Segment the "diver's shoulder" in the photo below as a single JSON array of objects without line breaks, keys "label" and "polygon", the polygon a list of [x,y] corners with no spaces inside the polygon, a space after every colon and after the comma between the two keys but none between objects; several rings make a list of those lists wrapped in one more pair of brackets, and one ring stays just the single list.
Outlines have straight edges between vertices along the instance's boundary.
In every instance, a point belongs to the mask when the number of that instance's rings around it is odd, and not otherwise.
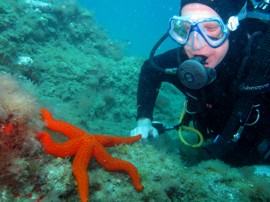
[{"label": "diver's shoulder", "polygon": [[248,18],[248,19],[243,20],[243,23],[242,21],[241,26],[246,30],[247,30],[248,33],[253,33],[258,31],[265,32],[270,28],[270,22],[268,21],[264,21],[257,19]]}]

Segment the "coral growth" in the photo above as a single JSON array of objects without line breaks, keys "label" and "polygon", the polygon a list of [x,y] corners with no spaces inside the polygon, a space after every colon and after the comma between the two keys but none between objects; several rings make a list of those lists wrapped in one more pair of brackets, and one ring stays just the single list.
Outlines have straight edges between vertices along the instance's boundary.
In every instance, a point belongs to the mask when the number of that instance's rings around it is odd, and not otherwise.
[{"label": "coral growth", "polygon": [[29,164],[25,160],[32,156],[32,158],[38,147],[38,142],[34,139],[34,135],[40,124],[34,120],[38,120],[38,114],[36,101],[32,96],[21,88],[14,78],[7,74],[1,74],[0,78],[0,126],[0,177],[1,185],[7,185],[14,186],[17,182],[22,180],[22,176],[25,172]]}]

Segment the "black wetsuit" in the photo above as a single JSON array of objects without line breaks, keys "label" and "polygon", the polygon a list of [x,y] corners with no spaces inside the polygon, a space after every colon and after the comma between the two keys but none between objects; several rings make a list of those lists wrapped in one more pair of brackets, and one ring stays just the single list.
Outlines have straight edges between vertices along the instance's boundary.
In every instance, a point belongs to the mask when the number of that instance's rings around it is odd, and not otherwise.
[{"label": "black wetsuit", "polygon": [[[176,86],[182,92],[186,95],[188,102],[187,111],[196,112],[191,118],[198,129],[203,133],[205,137],[213,137],[219,134],[232,137],[237,131],[241,125],[241,118],[246,117],[249,113],[252,105],[258,107],[253,109],[248,122],[252,122],[256,119],[259,109],[260,119],[252,126],[245,126],[240,140],[232,147],[217,157],[236,163],[243,162],[246,164],[256,162],[261,162],[261,158],[258,151],[258,146],[264,138],[270,138],[270,97],[268,92],[254,94],[249,92],[240,92],[240,86],[256,86],[270,82],[270,50],[265,50],[270,48],[270,29],[268,25],[254,20],[250,20],[243,23],[240,29],[231,33],[229,38],[230,42],[229,50],[223,61],[216,67],[217,73],[217,77],[215,81],[199,90],[192,90],[187,88],[181,84],[176,75],[170,75],[163,72],[154,67],[148,59],[142,66],[139,81],[137,99],[138,110],[137,119],[144,117],[153,119],[153,111],[156,99],[162,82],[168,82]],[[155,63],[162,68],[176,68],[183,61],[187,58],[182,48],[177,48],[164,53],[153,58]],[[250,56],[244,66],[243,59],[247,54],[248,34],[250,35],[258,30],[262,32],[253,42],[251,47]]]}]

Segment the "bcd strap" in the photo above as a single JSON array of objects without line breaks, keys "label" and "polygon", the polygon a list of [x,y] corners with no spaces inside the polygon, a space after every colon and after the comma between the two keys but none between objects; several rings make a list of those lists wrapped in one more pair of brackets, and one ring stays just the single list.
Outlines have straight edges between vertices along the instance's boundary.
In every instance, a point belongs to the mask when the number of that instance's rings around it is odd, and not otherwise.
[{"label": "bcd strap", "polygon": [[253,109],[254,99],[253,97],[244,97],[244,96],[240,98],[239,99],[235,105],[232,113],[221,135],[222,135],[223,138],[227,140],[232,140],[240,127],[245,125],[247,122],[252,109]]}]

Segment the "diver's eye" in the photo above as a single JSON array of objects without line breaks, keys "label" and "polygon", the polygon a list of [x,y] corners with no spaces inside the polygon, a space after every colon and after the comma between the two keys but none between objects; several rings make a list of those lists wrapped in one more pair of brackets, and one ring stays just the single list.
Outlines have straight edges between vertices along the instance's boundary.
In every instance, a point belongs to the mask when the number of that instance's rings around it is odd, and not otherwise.
[{"label": "diver's eye", "polygon": [[207,30],[209,32],[213,32],[219,29],[219,27],[211,25],[208,25],[204,27],[206,31]]},{"label": "diver's eye", "polygon": [[206,22],[202,24],[203,28],[207,31],[212,32],[217,30],[220,29],[220,25],[218,23],[214,22]]},{"label": "diver's eye", "polygon": [[223,36],[223,34],[221,26],[216,22],[206,22],[202,24],[202,27],[205,33],[208,36],[212,38],[219,38]]}]

